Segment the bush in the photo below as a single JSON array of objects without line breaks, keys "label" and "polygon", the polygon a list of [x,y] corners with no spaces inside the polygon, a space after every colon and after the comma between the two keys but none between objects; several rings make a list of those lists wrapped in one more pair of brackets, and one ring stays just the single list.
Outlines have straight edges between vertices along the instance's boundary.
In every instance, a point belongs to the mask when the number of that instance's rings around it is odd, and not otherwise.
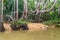
[{"label": "bush", "polygon": [[29,23],[29,21],[21,19],[19,20],[10,22],[11,24],[12,31],[13,30],[21,30],[19,29],[24,30],[28,30],[30,28],[27,27],[27,23]]},{"label": "bush", "polygon": [[56,24],[55,27],[60,27],[60,24]]},{"label": "bush", "polygon": [[44,21],[43,24],[50,25],[55,25],[59,23],[60,21],[60,20],[54,19],[55,20]]}]

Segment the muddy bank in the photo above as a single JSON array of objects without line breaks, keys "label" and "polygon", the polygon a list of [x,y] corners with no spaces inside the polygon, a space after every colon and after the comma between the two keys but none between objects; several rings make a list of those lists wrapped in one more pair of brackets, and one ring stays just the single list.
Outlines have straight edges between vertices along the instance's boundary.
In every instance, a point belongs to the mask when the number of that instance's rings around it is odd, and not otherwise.
[{"label": "muddy bank", "polygon": [[32,31],[43,30],[47,30],[48,26],[45,25],[41,23],[29,23],[28,26],[29,30]]},{"label": "muddy bank", "polygon": [[50,28],[54,28],[54,26],[50,26],[42,24],[43,23],[34,23],[22,24],[22,23],[17,25],[17,24],[4,23],[3,24],[6,31],[13,31],[24,30],[35,31],[39,30],[37,31],[46,30]]},{"label": "muddy bank", "polygon": [[7,23],[3,23],[3,25],[5,29],[5,31],[14,31],[25,30],[29,30],[28,26],[26,25],[28,24],[13,24]]}]

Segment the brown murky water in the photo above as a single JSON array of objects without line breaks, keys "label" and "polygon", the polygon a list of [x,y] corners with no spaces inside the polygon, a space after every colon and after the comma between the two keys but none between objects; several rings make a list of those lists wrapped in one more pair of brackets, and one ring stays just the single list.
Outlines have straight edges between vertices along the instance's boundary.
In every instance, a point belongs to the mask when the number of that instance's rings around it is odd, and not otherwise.
[{"label": "brown murky water", "polygon": [[9,32],[5,32],[1,33],[0,31],[0,40],[60,40],[60,28],[56,28],[54,29],[50,29],[43,31],[17,31]]}]

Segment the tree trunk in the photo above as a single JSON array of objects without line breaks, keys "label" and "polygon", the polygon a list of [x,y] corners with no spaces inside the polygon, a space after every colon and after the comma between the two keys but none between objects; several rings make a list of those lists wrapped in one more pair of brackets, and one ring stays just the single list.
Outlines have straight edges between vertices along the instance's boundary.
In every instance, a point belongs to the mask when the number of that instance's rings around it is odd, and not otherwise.
[{"label": "tree trunk", "polygon": [[1,7],[0,11],[1,21],[3,21],[3,0],[0,0],[0,9]]},{"label": "tree trunk", "polygon": [[37,14],[35,17],[35,22],[40,22],[40,16],[39,18],[40,14]]},{"label": "tree trunk", "polygon": [[16,20],[18,20],[18,0],[14,0],[16,1]]},{"label": "tree trunk", "polygon": [[24,10],[22,18],[23,19],[27,20],[28,18],[27,7],[27,0],[24,0]]},{"label": "tree trunk", "polygon": [[1,18],[0,16],[0,32],[6,31],[5,30],[5,29],[3,25],[3,21],[2,23]]},{"label": "tree trunk", "polygon": [[2,19],[3,17],[3,2],[2,4],[3,0],[0,0],[0,5],[1,3],[0,8],[1,8],[0,11],[0,32],[4,31],[5,29],[3,25]]},{"label": "tree trunk", "polygon": [[60,8],[59,6],[58,13],[58,19],[60,19]]},{"label": "tree trunk", "polygon": [[16,0],[14,0],[14,20],[15,22],[16,16],[16,12],[15,14],[16,9],[16,5],[15,4],[16,4]]},{"label": "tree trunk", "polygon": [[39,15],[40,8],[39,10],[40,6],[40,1],[42,0],[37,0],[36,7],[36,11],[37,9],[36,13],[37,15],[35,17],[35,22],[40,22],[40,13]]}]

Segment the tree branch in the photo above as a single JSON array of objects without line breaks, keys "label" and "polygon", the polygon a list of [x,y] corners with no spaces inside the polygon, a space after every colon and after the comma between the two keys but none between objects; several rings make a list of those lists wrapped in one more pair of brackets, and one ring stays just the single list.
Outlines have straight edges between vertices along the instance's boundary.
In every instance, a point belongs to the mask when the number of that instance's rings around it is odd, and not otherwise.
[{"label": "tree branch", "polygon": [[45,12],[50,12],[54,7],[57,1],[58,0],[54,0],[54,3],[50,9],[46,10],[41,10],[40,12],[44,13]]},{"label": "tree branch", "polygon": [[[48,0],[47,1],[46,3],[43,2],[42,4],[43,6],[42,11],[44,8],[45,10],[48,3]],[[43,1],[44,1],[45,0],[43,0]]]}]

